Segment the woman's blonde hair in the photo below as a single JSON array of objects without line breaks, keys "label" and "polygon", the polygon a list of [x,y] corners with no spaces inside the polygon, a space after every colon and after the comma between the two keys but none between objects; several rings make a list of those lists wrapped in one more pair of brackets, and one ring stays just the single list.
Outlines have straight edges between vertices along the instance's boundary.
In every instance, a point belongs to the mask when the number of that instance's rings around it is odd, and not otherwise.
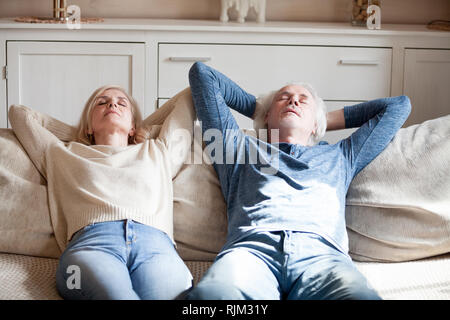
[{"label": "woman's blonde hair", "polygon": [[126,92],[126,90],[120,86],[116,85],[105,85],[95,90],[88,99],[81,115],[77,130],[76,141],[88,145],[95,145],[95,139],[93,135],[88,133],[92,130],[91,118],[93,109],[95,106],[96,99],[105,91],[111,89],[116,89],[122,91],[129,101],[131,106],[131,110],[134,122],[135,134],[134,136],[129,136],[128,140],[128,144],[136,144],[141,143],[147,138],[147,134],[142,125],[142,116],[138,105],[134,98]]}]

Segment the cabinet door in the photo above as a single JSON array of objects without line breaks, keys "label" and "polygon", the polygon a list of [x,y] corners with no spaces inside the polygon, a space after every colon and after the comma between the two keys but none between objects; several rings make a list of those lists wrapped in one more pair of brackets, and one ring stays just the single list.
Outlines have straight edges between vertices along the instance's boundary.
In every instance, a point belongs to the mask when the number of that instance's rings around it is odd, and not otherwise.
[{"label": "cabinet door", "polygon": [[120,85],[135,97],[143,112],[144,100],[145,58],[145,47],[143,43],[106,43],[68,42],[8,41],[7,47],[8,80],[7,105],[21,104],[52,116],[71,125],[77,125],[85,103],[93,91],[99,87],[109,84]]},{"label": "cabinet door", "polygon": [[425,121],[450,114],[450,92],[449,88],[450,80],[450,50],[412,49],[405,49],[405,56],[404,83],[404,94],[410,97],[412,106],[411,114],[404,126],[416,124]]}]

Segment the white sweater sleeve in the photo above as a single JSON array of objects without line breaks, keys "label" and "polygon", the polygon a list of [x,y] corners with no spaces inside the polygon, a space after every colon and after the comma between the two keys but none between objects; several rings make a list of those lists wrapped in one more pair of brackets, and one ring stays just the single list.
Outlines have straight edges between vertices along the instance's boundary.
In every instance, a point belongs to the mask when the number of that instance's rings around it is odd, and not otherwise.
[{"label": "white sweater sleeve", "polygon": [[60,139],[44,127],[54,128],[51,130],[58,134],[61,138],[71,136],[70,127],[52,118],[24,106],[12,105],[9,110],[8,115],[13,130],[18,139],[26,151],[28,155],[36,167],[46,180],[47,178],[47,173],[45,159],[45,152],[50,145],[58,143],[63,143]]},{"label": "white sweater sleeve", "polygon": [[172,178],[175,177],[183,164],[190,155],[195,115],[190,89],[186,89],[176,97],[174,97],[174,108],[165,120],[161,129],[159,136],[166,146],[168,148],[171,160]]}]

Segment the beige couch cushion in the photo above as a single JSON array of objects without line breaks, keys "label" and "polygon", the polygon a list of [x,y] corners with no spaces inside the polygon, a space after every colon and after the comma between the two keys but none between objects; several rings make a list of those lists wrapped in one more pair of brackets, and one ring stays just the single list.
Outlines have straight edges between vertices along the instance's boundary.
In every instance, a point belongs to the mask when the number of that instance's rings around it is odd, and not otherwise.
[{"label": "beige couch cushion", "polygon": [[[426,299],[433,300],[450,300],[450,274],[448,270],[450,266],[450,254],[434,257],[418,261],[395,263],[383,263],[355,262],[356,266],[365,276],[373,288],[380,294],[383,299],[417,299],[422,300]],[[0,253],[0,300],[10,300],[14,299],[31,300],[61,299],[56,290],[55,276],[58,260]],[[196,285],[204,273],[210,266],[212,262],[192,261],[185,261],[192,274]]]},{"label": "beige couch cushion", "polygon": [[346,220],[349,233],[350,251],[354,259],[366,261],[401,261],[417,259],[450,252],[450,115],[449,115],[400,130],[387,148],[361,172],[351,183],[347,196]]},{"label": "beige couch cushion", "polygon": [[[55,277],[58,263],[58,259],[54,259],[13,254],[0,253],[0,300],[58,300],[62,299],[57,292]],[[193,277],[194,285],[198,283],[204,273],[210,266],[212,262],[204,261],[186,261],[186,264],[190,271]]]},{"label": "beige couch cushion", "polygon": [[184,260],[213,260],[225,242],[227,227],[226,207],[217,176],[213,167],[206,163],[210,162],[208,156],[203,154],[201,138],[201,129],[197,125],[194,130],[194,137],[191,149],[191,155],[190,162],[185,164],[181,169],[174,181],[174,235],[180,255]]},{"label": "beige couch cushion", "polygon": [[51,257],[58,257],[60,252],[55,239],[50,221],[49,210],[47,200],[47,193],[46,182],[34,166],[11,129],[0,129],[0,252],[18,253],[28,255]]}]

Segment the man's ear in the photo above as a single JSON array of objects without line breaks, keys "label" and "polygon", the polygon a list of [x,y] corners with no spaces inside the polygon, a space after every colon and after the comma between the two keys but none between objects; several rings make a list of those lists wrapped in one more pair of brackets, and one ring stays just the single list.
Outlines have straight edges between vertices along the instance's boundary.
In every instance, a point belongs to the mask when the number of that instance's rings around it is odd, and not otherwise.
[{"label": "man's ear", "polygon": [[314,127],[312,131],[312,134],[315,135],[317,131],[318,127],[317,129],[318,125],[317,127],[317,122],[315,121]]}]

